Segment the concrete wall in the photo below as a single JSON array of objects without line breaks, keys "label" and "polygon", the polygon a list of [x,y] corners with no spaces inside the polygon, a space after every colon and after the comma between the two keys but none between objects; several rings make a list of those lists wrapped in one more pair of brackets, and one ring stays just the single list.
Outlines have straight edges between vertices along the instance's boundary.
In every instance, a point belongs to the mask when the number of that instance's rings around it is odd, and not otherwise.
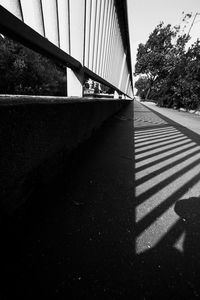
[{"label": "concrete wall", "polygon": [[84,140],[89,138],[93,131],[99,127],[103,121],[118,111],[125,105],[129,104],[131,100],[95,99],[75,99],[50,97],[6,96],[0,96],[0,136],[1,140],[0,157],[0,186],[1,208],[5,211],[11,213],[18,207],[25,202],[34,180],[41,182],[47,182],[53,178],[56,174],[65,157]]}]

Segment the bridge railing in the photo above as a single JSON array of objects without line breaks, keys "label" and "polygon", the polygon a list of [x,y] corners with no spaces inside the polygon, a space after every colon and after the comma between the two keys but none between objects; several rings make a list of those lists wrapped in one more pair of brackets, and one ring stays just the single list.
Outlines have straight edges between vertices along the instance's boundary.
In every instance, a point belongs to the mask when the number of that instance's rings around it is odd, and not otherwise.
[{"label": "bridge railing", "polygon": [[68,96],[83,96],[83,85],[85,78],[89,77],[114,89],[116,93],[133,98],[133,89],[131,59],[128,22],[127,9],[127,4],[126,0],[23,0],[0,0],[0,33],[7,35],[19,41],[25,45],[66,65],[67,69],[67,84]]}]

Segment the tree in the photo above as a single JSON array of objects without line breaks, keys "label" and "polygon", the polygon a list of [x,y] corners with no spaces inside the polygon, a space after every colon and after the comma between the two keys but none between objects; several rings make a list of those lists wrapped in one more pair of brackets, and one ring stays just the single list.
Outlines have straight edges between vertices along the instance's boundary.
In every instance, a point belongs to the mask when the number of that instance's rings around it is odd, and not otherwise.
[{"label": "tree", "polygon": [[136,81],[135,86],[136,90],[137,88],[137,96],[140,96],[141,99],[145,99],[146,97],[147,92],[149,88],[149,78],[146,76],[142,76]]},{"label": "tree", "polygon": [[[147,83],[147,87],[146,98],[153,96],[158,99],[160,99],[160,104],[162,105],[167,103],[168,106],[172,106],[174,102],[175,91],[177,92],[182,84],[180,79],[185,76],[185,72],[184,68],[187,63],[187,57],[185,47],[190,37],[187,35],[181,32],[181,26],[177,26],[173,27],[169,24],[165,26],[163,23],[160,23],[149,36],[146,44],[139,44],[137,55],[137,62],[135,68],[135,75],[144,75],[148,78]],[[183,19],[184,24],[191,16],[191,14],[186,14]],[[178,93],[176,93],[176,101],[178,98]],[[181,92],[179,96],[181,97]]]},{"label": "tree", "polygon": [[46,95],[66,95],[66,74],[65,67],[60,65],[49,59],[25,47],[18,43],[11,40],[4,36],[0,35],[0,72],[1,76],[0,85],[0,94],[23,94]]},{"label": "tree", "polygon": [[199,108],[200,104],[200,42],[198,39],[188,50],[185,56],[186,57],[183,63],[184,65],[184,72],[181,74],[180,79],[182,81],[181,88],[184,106],[188,109],[195,109]]},{"label": "tree", "polygon": [[161,78],[165,77],[167,71],[165,67],[166,61],[168,59],[170,50],[172,49],[172,39],[176,34],[174,30],[172,30],[171,25],[164,26],[161,22],[154,30],[150,35],[148,41],[144,44],[139,44],[137,56],[137,62],[135,68],[135,75],[144,74],[148,77],[149,88],[146,96],[147,98],[155,81],[157,77]]}]

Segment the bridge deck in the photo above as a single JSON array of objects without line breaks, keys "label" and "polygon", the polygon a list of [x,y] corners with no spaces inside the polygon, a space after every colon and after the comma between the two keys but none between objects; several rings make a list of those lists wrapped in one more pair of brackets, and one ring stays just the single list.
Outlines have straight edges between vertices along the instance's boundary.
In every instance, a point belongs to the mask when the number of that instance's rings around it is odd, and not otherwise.
[{"label": "bridge deck", "polygon": [[15,226],[4,226],[2,241],[1,271],[4,275],[1,290],[9,299],[17,295],[22,299],[36,299],[36,295],[43,295],[43,299],[64,299],[72,293],[72,299],[116,299],[134,296],[138,299],[158,299],[162,297],[171,299],[192,298],[199,293],[195,281],[199,276],[199,262],[198,255],[199,235],[196,224],[181,221],[174,211],[174,203],[179,199],[189,196],[197,196],[199,185],[200,142],[197,135],[184,127],[140,104],[135,101],[135,132],[133,126],[133,103],[106,122],[97,135],[78,149],[71,159],[72,176],[60,179],[52,185],[35,190],[31,197],[30,205],[12,221]]}]

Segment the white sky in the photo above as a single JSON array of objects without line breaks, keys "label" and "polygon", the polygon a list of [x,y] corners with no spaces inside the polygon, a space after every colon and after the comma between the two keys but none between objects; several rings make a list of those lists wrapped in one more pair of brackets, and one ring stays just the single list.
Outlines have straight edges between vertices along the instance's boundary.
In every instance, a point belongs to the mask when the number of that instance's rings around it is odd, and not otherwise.
[{"label": "white sky", "polygon": [[[194,16],[196,12],[200,13],[200,0],[127,0],[128,4],[129,22],[129,26],[131,46],[133,69],[134,71],[134,66],[136,58],[137,48],[139,43],[145,43],[147,40],[149,35],[158,24],[162,21],[166,24],[178,25],[182,18],[182,12],[189,13],[193,12]],[[191,42],[193,42],[199,37],[200,39],[200,14],[196,19],[191,31],[190,34],[192,38]],[[192,17],[188,26],[187,33],[192,21],[193,17]]]}]

